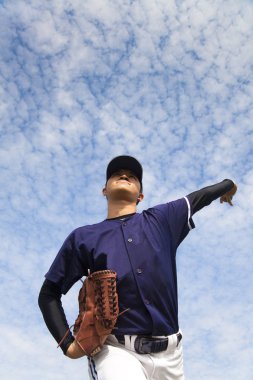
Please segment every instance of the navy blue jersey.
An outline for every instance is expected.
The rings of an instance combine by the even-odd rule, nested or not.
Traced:
[[[130,309],[119,317],[117,323],[117,334],[135,335],[139,334],[156,335],[169,335],[178,332],[178,311],[176,261],[176,252],[179,245],[194,225],[191,219],[191,208],[187,197],[168,203],[159,205],[123,218],[107,219],[97,224],[81,227],[74,230],[65,241],[47,274],[46,278],[59,286],[64,295],[77,280],[91,272],[104,269],[110,269],[117,272],[117,286],[120,311]]]

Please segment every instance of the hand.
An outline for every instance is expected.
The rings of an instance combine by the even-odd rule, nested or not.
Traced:
[[[74,340],[68,348],[67,353],[66,351],[66,356],[72,359],[77,359],[82,357],[86,355],[84,351],[81,348]]]
[[[220,198],[220,203],[226,202],[229,203],[230,206],[233,206],[232,199],[237,190],[237,186],[234,184],[233,188],[225,194]]]

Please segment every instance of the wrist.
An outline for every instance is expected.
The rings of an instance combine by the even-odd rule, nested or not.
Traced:
[[[68,348],[69,348],[74,341],[75,340],[72,334],[70,333],[62,343],[60,346],[64,354],[66,355],[67,353]]]

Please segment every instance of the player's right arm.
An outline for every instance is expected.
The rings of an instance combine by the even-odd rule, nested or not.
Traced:
[[[84,226],[75,230],[67,237],[55,258],[49,270],[45,276],[46,278],[40,291],[38,302],[45,322],[50,332],[60,346],[64,354],[68,356],[68,352],[72,351],[75,346],[71,344],[74,342],[74,338],[72,334],[69,330],[69,327],[61,301],[62,294],[66,294],[73,284],[88,273],[87,271],[89,267],[89,253],[86,249],[85,245],[80,243],[83,239],[83,232]]]
[[[62,306],[61,297],[62,296],[61,291],[58,285],[47,279],[46,279],[43,284],[39,294],[38,302],[45,322],[49,331],[58,343],[62,340],[63,337],[69,329],[69,326]],[[69,333],[60,346],[66,356],[68,349],[74,340],[71,331]]]

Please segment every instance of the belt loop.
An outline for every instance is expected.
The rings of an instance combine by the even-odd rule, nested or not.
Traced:
[[[179,332],[176,334],[177,338],[177,347],[182,339],[182,335],[181,332]]]
[[[135,351],[135,341],[137,337],[136,335],[132,335],[131,337],[130,335],[130,346],[132,351]]]
[[[132,350],[131,343],[131,336],[127,335],[125,335],[125,347],[130,350]]]

